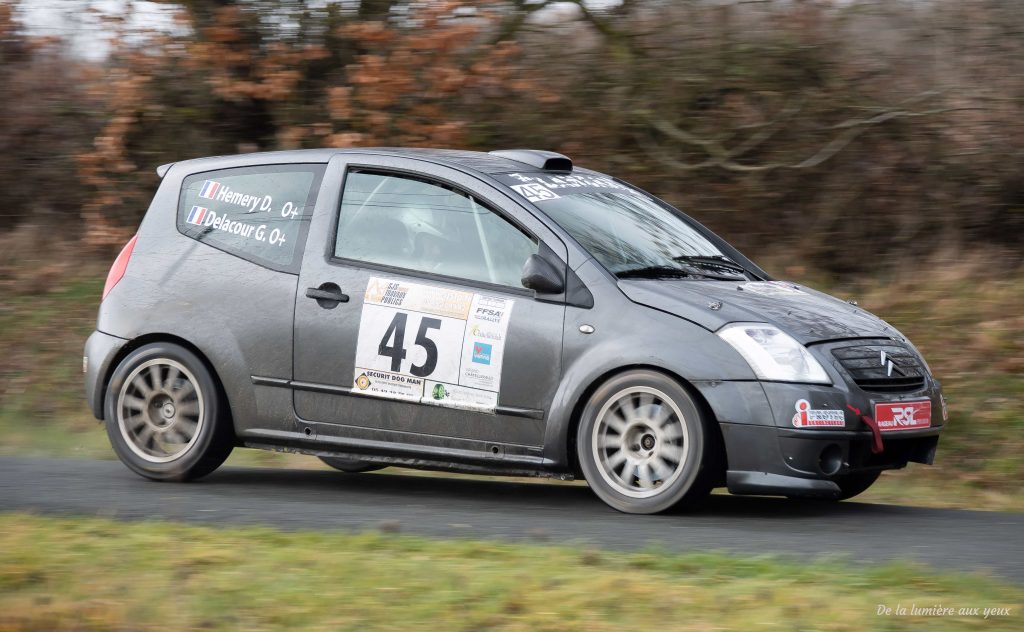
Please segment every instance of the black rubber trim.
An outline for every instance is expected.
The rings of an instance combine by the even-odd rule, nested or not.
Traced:
[[[832,440],[853,440],[858,439],[873,440],[872,430],[845,430],[811,429],[779,428],[778,433],[779,437],[809,439]],[[883,441],[890,440],[908,439],[940,435],[944,426],[932,426],[927,428],[884,432],[881,434]]]
[[[548,459],[539,456],[511,455],[503,452],[499,455],[495,455],[488,451],[480,451],[457,448],[448,448],[347,437],[318,434],[314,439],[303,433],[277,430],[251,429],[242,437],[243,443],[255,443],[259,439],[269,440],[275,443],[285,443],[335,449],[356,456],[385,456],[423,459],[443,463],[456,462],[486,464],[500,470],[515,466],[534,471],[550,470],[554,464]]]
[[[273,386],[286,387],[290,386],[290,380],[281,378],[276,378],[256,376],[251,376],[251,380],[253,384],[258,385]]]
[[[345,396],[381,399],[381,398],[359,392],[350,387],[307,382],[259,376],[254,375],[250,378],[254,385],[270,386]],[[543,420],[545,416],[545,411],[537,409],[513,407],[509,406],[496,406],[494,414]]]
[[[802,478],[763,472],[740,471],[730,470],[727,474],[727,486],[730,493],[740,495],[773,495],[830,498],[839,497],[841,490],[837,484],[829,480]]]

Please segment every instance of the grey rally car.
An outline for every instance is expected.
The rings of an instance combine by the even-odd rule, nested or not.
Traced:
[[[857,306],[770,276],[719,237],[668,204],[615,178],[577,167],[564,155],[534,150],[476,152],[399,149],[322,149],[196,159],[159,167],[162,181],[145,218],[110,270],[95,330],[85,345],[87,399],[121,460],[136,473],[161,481],[202,477],[220,465],[235,446],[303,452],[349,473],[394,465],[431,469],[569,478],[582,476],[603,501],[624,512],[651,513],[700,499],[716,486],[737,493],[844,499],[868,489],[882,470],[932,462],[946,413],[939,385],[915,347],[893,327]]]

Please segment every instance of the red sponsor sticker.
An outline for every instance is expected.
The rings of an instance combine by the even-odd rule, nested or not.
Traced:
[[[874,418],[881,432],[885,432],[925,428],[930,427],[931,417],[931,401],[918,401],[914,402],[876,403],[874,407]]]

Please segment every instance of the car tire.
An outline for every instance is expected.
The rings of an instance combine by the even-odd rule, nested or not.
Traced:
[[[625,513],[646,514],[662,512],[674,507],[694,504],[707,496],[713,487],[718,446],[708,418],[686,388],[666,375],[651,370],[632,370],[613,377],[596,389],[583,408],[577,432],[577,455],[584,477],[595,494],[610,506]]]
[[[358,473],[376,471],[388,467],[385,465],[337,457],[321,456],[318,458],[324,463],[337,470],[348,473]]]
[[[123,463],[141,476],[160,481],[181,481],[199,478],[215,470],[230,454],[234,445],[234,431],[225,398],[210,370],[194,353],[176,344],[160,342],[145,345],[129,353],[114,370],[107,385],[104,406],[106,430],[113,449]]]

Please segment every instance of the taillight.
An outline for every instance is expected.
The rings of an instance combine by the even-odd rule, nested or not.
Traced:
[[[138,236],[136,234],[128,241],[119,254],[112,265],[108,273],[102,295],[103,300],[114,287],[124,276]]]

